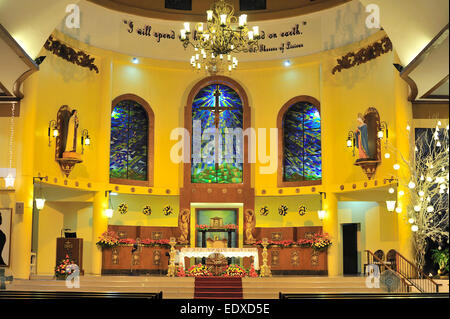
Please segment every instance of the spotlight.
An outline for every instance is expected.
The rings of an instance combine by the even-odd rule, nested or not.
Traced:
[[[139,63],[139,59],[135,57],[132,59],[132,63],[134,64],[138,64]]]
[[[395,63],[393,64],[396,69],[400,72],[402,72],[404,68],[402,65]]]
[[[46,56],[41,56],[39,57],[34,60],[37,65],[43,64],[41,63],[45,60]]]

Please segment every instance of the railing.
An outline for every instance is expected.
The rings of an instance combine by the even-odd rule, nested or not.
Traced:
[[[374,265],[378,266],[380,271],[380,276],[382,272],[387,270],[391,272],[393,275],[397,277],[400,283],[398,287],[390,286],[389,288],[394,290],[388,292],[403,293],[407,293],[411,292],[411,288],[412,284],[400,273],[393,269],[370,251],[369,250],[365,250],[367,258],[367,265]]]
[[[438,293],[440,284],[437,283],[422,272],[419,268],[396,251],[396,271],[406,278],[414,287],[422,293]]]

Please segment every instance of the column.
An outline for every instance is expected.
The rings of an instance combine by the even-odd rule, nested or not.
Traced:
[[[101,275],[102,263],[102,248],[97,247],[96,243],[101,235],[107,230],[108,226],[108,219],[105,215],[105,209],[108,209],[109,195],[103,191],[97,191],[94,196],[92,226],[92,245],[91,249],[92,255],[92,263],[91,267],[90,272],[95,275]]]
[[[326,211],[325,217],[323,221],[323,229],[324,233],[329,233],[332,244],[328,249],[327,253],[328,263],[328,276],[336,276],[341,274],[340,248],[339,237],[338,209],[338,202],[337,197],[335,193],[326,193],[323,198],[322,205],[322,209]]]
[[[399,76],[398,72],[393,71],[395,75],[395,132],[395,141],[396,147],[403,157],[412,163],[414,154],[413,150],[415,145],[414,136],[414,130],[412,110],[412,106],[408,99],[408,86],[404,80]],[[398,191],[405,190],[405,196],[397,198],[397,205],[402,208],[402,213],[398,214],[398,224],[399,244],[398,251],[408,259],[414,262],[414,255],[412,247],[412,236],[411,226],[408,222],[407,210],[410,203],[409,189],[404,186],[399,186]],[[401,165],[401,169],[397,174],[402,177],[405,181],[409,181],[410,175],[409,169],[403,162],[400,154],[397,154],[397,162]],[[407,124],[411,126],[411,133],[406,130]]]
[[[33,192],[34,154],[36,112],[37,74],[33,74],[24,84],[24,93],[25,97],[21,102],[20,118],[15,117],[15,141],[14,158],[16,165],[15,198],[15,202],[24,202],[24,214],[17,214],[14,203],[13,208],[13,212],[11,236],[11,268],[14,278],[21,279],[29,279],[30,272],[33,204]]]

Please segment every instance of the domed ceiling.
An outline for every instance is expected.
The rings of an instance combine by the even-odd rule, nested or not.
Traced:
[[[211,5],[214,0],[116,0],[87,0],[89,1],[117,11],[148,17],[161,19],[199,21],[204,18],[206,10],[210,9]],[[235,9],[238,13],[242,12],[251,13],[252,17],[252,21],[257,21],[282,18],[291,17],[314,12],[326,9],[351,1],[352,0],[227,0],[233,4]]]

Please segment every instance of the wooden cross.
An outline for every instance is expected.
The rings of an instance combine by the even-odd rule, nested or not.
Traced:
[[[214,93],[215,99],[215,106],[213,107],[207,107],[201,108],[210,111],[214,113],[214,121],[216,130],[215,149],[215,165],[216,175],[219,169],[219,154],[218,150],[219,146],[219,137],[218,139],[219,132],[220,118],[220,114],[225,111],[233,110],[237,110],[237,108],[233,107],[221,107],[220,104],[220,98],[222,94],[221,93],[218,84]]]

